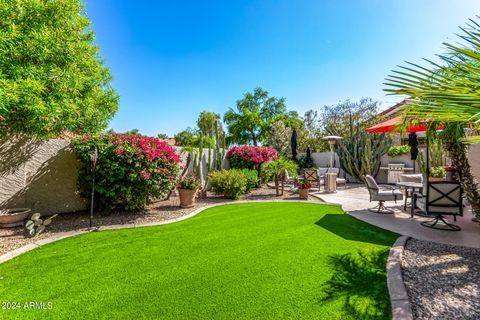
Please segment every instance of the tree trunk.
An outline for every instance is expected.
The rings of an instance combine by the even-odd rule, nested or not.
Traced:
[[[279,178],[277,174],[275,177],[275,183],[276,195],[277,197],[280,196],[279,183]]]
[[[261,175],[261,166],[260,164],[257,168],[257,172],[258,178],[257,188],[260,188],[262,183],[263,183]]]
[[[252,142],[254,146],[257,146],[257,138],[255,134],[253,132],[252,135]]]
[[[466,194],[468,200],[472,208],[473,213],[477,221],[480,221],[480,195],[477,183],[476,183],[472,174],[470,165],[468,161],[466,145],[462,143],[454,143],[445,141],[445,146],[450,155],[451,160],[453,165],[458,169],[462,186]]]
[[[184,176],[185,175],[192,160],[192,156],[190,152],[189,152],[187,156],[185,168],[183,170],[181,174],[181,176]]]
[[[284,192],[285,176],[285,174],[282,174],[281,177],[281,194],[283,197]]]

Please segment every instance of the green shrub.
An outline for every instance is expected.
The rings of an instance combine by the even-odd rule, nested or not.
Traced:
[[[246,192],[249,192],[253,190],[257,187],[259,179],[257,170],[255,170],[243,169],[242,172],[245,176],[247,180],[246,188]]]
[[[445,178],[446,174],[446,171],[444,167],[434,167],[430,168],[430,177],[437,178]]]
[[[214,193],[223,195],[228,198],[233,199],[238,199],[241,195],[246,193],[247,187],[247,179],[243,172],[239,170],[226,170],[224,171],[217,171],[211,172],[208,176],[211,186],[212,190]]]
[[[410,147],[407,145],[403,145],[399,146],[392,146],[388,149],[387,153],[390,157],[394,157],[399,156],[406,154],[409,154],[410,150]]]
[[[78,157],[82,163],[78,179],[78,184],[81,196],[89,200],[92,183],[92,163],[91,156],[96,146],[98,152],[98,157],[96,169],[95,206],[96,210],[106,212],[113,210],[141,210],[151,199],[165,197],[176,186],[179,173],[179,164],[181,160],[175,150],[160,139],[132,134],[106,134],[97,136],[87,136],[83,138],[73,140],[72,145]]]

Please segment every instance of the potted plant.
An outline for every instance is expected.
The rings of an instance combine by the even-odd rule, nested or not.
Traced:
[[[445,179],[446,172],[444,167],[432,167],[430,170],[430,176],[429,180],[432,181],[444,181]]]
[[[458,177],[457,178],[457,174],[458,170],[457,167],[453,166],[445,166],[444,168],[446,172],[446,180],[449,181],[456,181]]]
[[[0,210],[0,227],[14,227],[23,225],[25,219],[27,219],[30,214],[31,210],[27,208],[10,208],[12,209],[8,209]]]
[[[190,174],[180,178],[177,187],[179,193],[180,201],[180,206],[183,208],[189,208],[195,206],[195,197],[198,190],[200,186],[200,181],[194,175]]]
[[[298,189],[299,193],[299,197],[302,199],[308,199],[309,190],[312,186],[312,185],[309,181],[296,179],[295,181],[295,185]]]

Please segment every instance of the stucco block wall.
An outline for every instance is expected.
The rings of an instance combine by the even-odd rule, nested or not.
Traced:
[[[0,208],[27,207],[44,214],[76,211],[85,209],[86,202],[79,196],[76,183],[80,164],[73,152],[69,147],[69,140],[58,139],[38,140],[23,138],[15,138],[8,140],[0,141]]]

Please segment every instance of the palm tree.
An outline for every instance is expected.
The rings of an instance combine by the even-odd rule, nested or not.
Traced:
[[[284,194],[284,187],[286,175],[287,172],[295,176],[297,175],[298,167],[294,161],[285,159],[286,158],[281,158],[269,162],[264,164],[262,169],[270,176],[273,178],[275,185],[276,192],[276,196],[280,196]]]
[[[461,28],[463,34],[459,37],[464,41],[464,45],[455,45],[444,43],[447,50],[445,54],[439,55],[440,63],[425,60],[430,64],[429,68],[410,63],[406,66],[402,66],[386,79],[387,92],[394,95],[407,96],[407,107],[405,112],[407,119],[416,120],[429,119],[432,127],[441,122],[444,126],[444,130],[439,136],[442,140],[446,149],[449,153],[453,164],[459,169],[463,186],[477,220],[480,220],[480,194],[468,162],[466,142],[480,142],[479,136],[466,138],[465,128],[471,128],[474,133],[478,132],[480,120],[480,25],[475,21],[471,19],[466,28]]]

